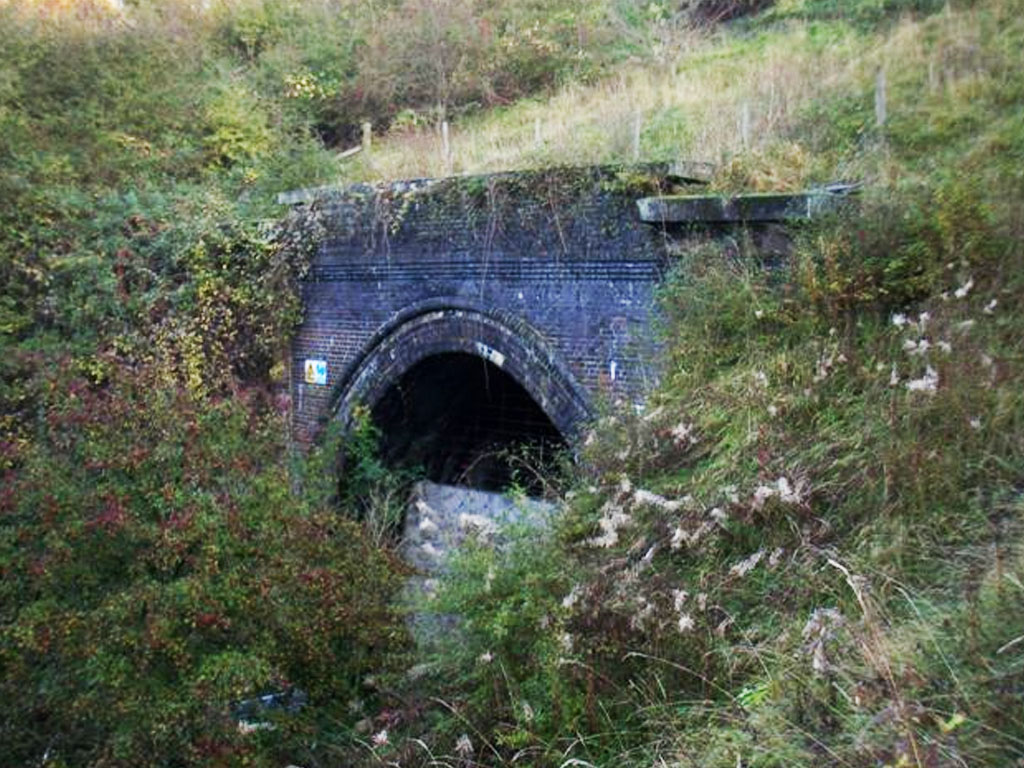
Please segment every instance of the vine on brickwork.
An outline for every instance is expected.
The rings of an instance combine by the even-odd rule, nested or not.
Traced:
[[[345,200],[364,205],[372,198],[372,232],[384,242],[400,232],[411,211],[420,203],[431,205],[431,215],[437,217],[449,213],[463,217],[473,232],[481,222],[485,228],[483,239],[489,249],[501,222],[515,215],[526,228],[536,232],[552,221],[562,241],[564,251],[569,249],[561,222],[583,217],[585,204],[596,196],[640,196],[660,193],[664,187],[664,170],[648,166],[608,166],[596,168],[563,167],[517,173],[501,173],[409,183],[375,185],[369,193],[353,190],[345,194]],[[522,205],[524,201],[537,202],[534,207]]]

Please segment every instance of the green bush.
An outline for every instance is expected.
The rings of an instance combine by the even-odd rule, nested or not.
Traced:
[[[691,21],[699,23],[709,23],[714,24],[759,12],[772,5],[773,0],[684,0],[680,5],[680,11],[688,16]]]
[[[529,525],[505,529],[506,544],[498,549],[470,542],[460,551],[433,610],[459,616],[459,625],[439,654],[445,678],[471,694],[465,704],[475,726],[491,733],[503,754],[513,754],[526,746],[548,758],[558,750],[553,737],[579,727],[585,689],[573,671],[560,668],[568,652],[561,645],[564,612],[558,602],[570,587],[565,573],[566,555],[551,541],[538,541],[536,528]],[[442,731],[432,735],[439,740],[458,735]]]
[[[251,764],[302,747],[309,722],[334,711],[345,718],[344,704],[359,692],[363,675],[384,670],[402,646],[405,633],[390,604],[399,577],[388,554],[367,540],[358,525],[342,520],[321,495],[296,495],[279,456],[286,425],[255,389],[234,400],[198,399],[130,369],[117,368],[101,389],[64,371],[64,404],[49,411],[33,446],[21,454],[18,471],[7,473],[2,500],[0,651],[4,760],[13,764],[76,765],[204,765],[214,761]],[[267,714],[278,730],[253,737],[240,734],[231,709],[241,699],[295,688],[308,693],[310,705],[294,716]]]
[[[844,290],[825,298],[801,278],[801,261],[767,271],[727,248],[693,253],[664,291],[671,355],[662,388],[642,416],[612,412],[597,426],[584,455],[586,470],[553,531],[543,540],[530,530],[495,548],[478,545],[461,554],[442,594],[442,609],[462,616],[456,649],[443,656],[435,690],[488,739],[479,754],[510,763],[529,753],[534,764],[646,764],[689,760],[705,765],[819,765],[823,755],[836,764],[928,765],[940,758],[994,766],[1019,758],[1024,721],[1013,698],[1021,683],[1020,664],[1004,657],[1019,641],[1020,590],[1021,366],[1011,351],[1021,320],[997,308],[1020,288],[1019,258],[992,232],[977,238],[967,218],[957,253],[971,274],[946,269],[942,247],[932,241],[944,215],[938,205],[902,238],[940,263],[927,286],[890,274],[892,295]],[[864,264],[890,257],[888,238],[862,241],[859,257],[832,265],[841,286],[858,285]],[[464,721],[455,718],[432,732],[434,752],[450,754]],[[885,226],[869,208],[854,220]],[[888,295],[918,302],[893,309]],[[834,221],[826,231],[845,236]]]

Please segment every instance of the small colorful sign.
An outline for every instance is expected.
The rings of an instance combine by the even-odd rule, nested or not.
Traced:
[[[326,385],[327,381],[327,360],[306,359],[304,368],[305,372],[305,381],[307,384],[320,385]]]

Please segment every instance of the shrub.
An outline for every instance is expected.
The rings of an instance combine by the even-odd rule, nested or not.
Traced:
[[[244,163],[251,163],[267,154],[270,146],[271,135],[257,100],[243,88],[227,86],[219,90],[206,106],[207,133],[203,140],[209,163],[223,167],[230,167]]]
[[[257,390],[231,400],[199,399],[130,369],[115,368],[108,385],[98,388],[69,371],[61,372],[64,403],[48,412],[39,439],[21,455],[19,468],[5,477],[2,501],[0,645],[4,758],[11,763],[56,765],[201,765],[212,761],[245,762],[302,744],[306,721],[336,710],[358,693],[363,675],[386,668],[405,636],[389,602],[399,580],[388,553],[367,541],[358,525],[341,519],[322,496],[295,496],[279,455],[285,425]],[[297,715],[265,715],[277,724],[274,736],[243,736],[232,718],[232,706],[242,699],[296,688],[308,693],[310,705]]]
[[[941,292],[958,276],[965,278],[974,270],[991,268],[1002,251],[1003,238],[995,225],[990,208],[977,185],[968,180],[939,180],[932,189],[890,190],[871,195],[862,206],[807,232],[800,250],[798,273],[799,287],[821,315],[833,321],[841,314],[858,309],[893,311]]]
[[[693,22],[708,24],[719,23],[747,15],[759,12],[772,5],[773,0],[684,0],[680,5],[680,12],[686,15]]]

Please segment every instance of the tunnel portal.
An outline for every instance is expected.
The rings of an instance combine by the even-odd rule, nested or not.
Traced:
[[[514,483],[530,493],[540,492],[537,478],[550,472],[566,442],[551,420],[513,376],[480,356],[455,351],[431,356],[415,364],[394,381],[372,408],[373,421],[382,433],[382,456],[389,466],[411,468],[437,483],[464,485],[485,490],[504,491]]]
[[[569,444],[579,437],[600,402],[641,404],[663,373],[662,338],[655,331],[659,286],[674,264],[686,269],[687,253],[725,235],[733,243],[737,228],[751,234],[754,245],[775,260],[789,252],[789,239],[778,225],[833,209],[856,185],[834,185],[804,194],[724,197],[704,194],[710,168],[686,163],[553,169],[331,187],[284,193],[278,200],[294,206],[281,240],[310,245],[301,285],[304,318],[293,339],[290,378],[293,437],[301,446],[313,443],[331,418],[347,424],[356,405],[374,405],[387,430],[391,455],[416,458],[440,476],[457,475],[465,458],[498,437],[500,423],[519,420],[530,439],[552,436],[547,424],[538,432],[520,412],[530,410],[501,373],[520,385]],[[457,456],[444,456],[434,436],[447,429],[461,441]],[[483,406],[496,400],[507,404],[500,419]],[[415,424],[433,425],[421,440],[410,431]]]

